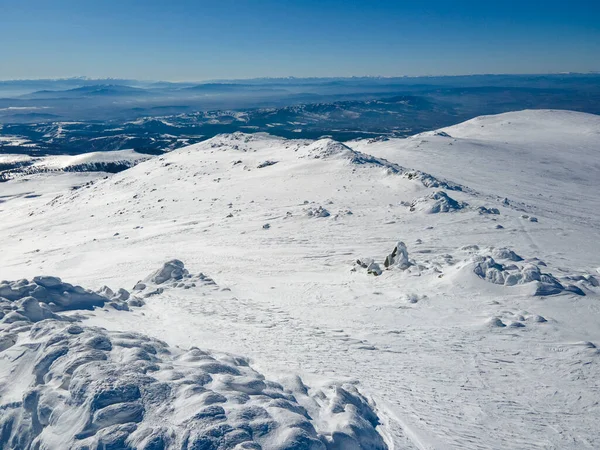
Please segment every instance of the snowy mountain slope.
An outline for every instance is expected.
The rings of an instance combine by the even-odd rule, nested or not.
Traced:
[[[350,142],[287,140],[265,135],[225,135],[145,161],[130,169],[73,190],[34,198],[12,195],[0,207],[1,278],[14,280],[44,274],[56,275],[96,289],[104,285],[132,287],[163,262],[177,257],[193,272],[202,272],[216,281],[219,291],[193,287],[169,290],[144,298],[145,305],[130,311],[102,310],[83,313],[85,326],[106,327],[110,332],[140,332],[184,349],[194,346],[247,356],[255,369],[269,377],[292,373],[316,384],[332,380],[355,383],[363,394],[373,398],[386,441],[395,448],[593,448],[600,445],[596,424],[599,418],[598,320],[600,232],[595,191],[600,160],[597,116],[555,111],[529,111],[479,119],[445,130],[402,140]],[[32,193],[45,183],[41,177],[27,180]],[[0,185],[12,190],[16,179]]]
[[[20,155],[6,154],[0,155],[0,181],[11,179],[43,172],[103,172],[116,173],[131,167],[150,158],[150,156],[131,150],[118,150],[120,151],[94,152],[77,155],[58,155],[39,157]]]
[[[477,118],[436,132],[423,133],[407,139],[393,139],[381,142],[358,141],[350,143],[354,149],[383,157],[400,164],[411,164],[418,160],[419,168],[449,178],[460,176],[461,181],[480,192],[508,198],[539,214],[557,214],[585,223],[588,218],[598,219],[597,215],[590,215],[590,207],[600,206],[600,200],[594,191],[600,178],[600,167],[598,163],[598,142],[600,134],[600,116],[567,111],[536,111],[532,110]]]

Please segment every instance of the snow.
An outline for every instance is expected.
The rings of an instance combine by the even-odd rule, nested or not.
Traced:
[[[124,361],[142,368],[147,359],[126,359],[145,343],[170,352],[153,355],[160,367],[155,379],[170,386],[206,370],[179,362],[197,349],[240,373],[208,387],[218,395],[252,395],[256,380],[270,380],[278,394],[295,396],[291,406],[273,415],[260,394],[247,405],[265,409],[281,428],[257,443],[265,448],[284,448],[304,429],[308,442],[351,449],[350,438],[367,448],[452,448],[598,448],[599,338],[600,199],[596,192],[600,178],[600,116],[562,111],[526,111],[482,118],[407,139],[365,140],[347,142],[288,140],[263,134],[224,135],[153,158],[115,175],[99,176],[71,191],[80,173],[41,174],[0,184],[1,279],[16,280],[52,275],[117,300],[93,311],[52,311],[75,322],[84,332],[67,338],[75,356],[85,345],[75,336],[103,336],[113,344],[107,358],[116,378],[133,376]],[[68,407],[60,388],[69,354],[43,372],[39,396],[65,413],[64,424],[45,427],[42,438],[71,440],[85,428],[82,445],[127,435],[141,448],[143,440],[167,435],[160,431],[145,433],[158,422],[176,441],[188,428],[186,414],[208,408],[198,396],[189,401],[172,389],[165,400],[171,411],[142,402],[155,421],[150,424],[137,405],[101,413],[87,406]],[[47,353],[44,342],[71,325],[55,318],[16,333],[14,322],[7,323],[0,346],[10,346],[0,354],[1,406],[20,401],[31,388],[36,361]],[[230,399],[211,413],[236,431],[240,428],[235,401]],[[104,371],[91,363],[86,376],[95,384]],[[137,344],[130,348],[114,344],[127,332]],[[132,301],[102,287],[124,287]],[[25,422],[27,404],[10,412]],[[10,384],[9,373],[23,375]],[[15,305],[27,312],[33,303]],[[44,337],[33,332],[48,329]]]
[[[33,167],[50,170],[64,170],[65,168],[87,164],[115,162],[125,161],[130,162],[139,162],[149,159],[151,156],[138,153],[133,150],[118,150],[116,151],[94,152],[85,153],[80,155],[57,155],[41,157],[32,157],[21,155],[16,155],[8,154],[0,155],[0,163],[4,164],[33,161]]]
[[[595,115],[565,111],[544,110],[516,112],[478,118],[442,130],[451,137],[440,136],[435,133],[425,133],[406,139],[369,143],[363,140],[351,144],[354,149],[378,156],[399,164],[409,166],[418,160],[419,169],[460,182],[483,194],[507,197],[514,206],[526,208],[531,212],[542,211],[547,214],[555,214],[585,221],[591,207],[599,207],[600,199],[594,191],[600,178],[597,147],[600,133],[600,117]]]
[[[0,143],[9,146],[25,146],[31,143],[32,142],[28,140],[18,136],[4,135],[0,137]]]
[[[10,164],[27,163],[33,160],[33,159],[35,159],[30,156],[26,155],[8,154],[0,154],[0,164]]]
[[[103,306],[109,299],[82,288],[68,285],[57,277],[36,277],[31,283],[25,280],[0,284],[0,292],[5,299],[0,307],[7,313],[0,326],[3,332],[0,392],[3,400],[0,422],[3,448],[224,448],[294,448],[313,449],[358,448],[383,449],[387,447],[376,429],[380,423],[371,403],[351,384],[338,383],[321,386],[312,391],[297,377],[282,383],[269,380],[251,368],[246,359],[226,354],[209,353],[196,347],[185,350],[169,347],[167,343],[135,332],[112,332],[105,329],[72,324],[78,318],[51,313],[47,303],[56,311],[87,309],[93,304]],[[150,282],[181,289],[180,280],[185,279],[202,282],[213,287],[215,283],[202,275],[191,276],[181,261],[169,261],[146,279]],[[18,383],[9,381],[10,376],[19,373]],[[163,290],[145,295],[161,295]],[[5,320],[12,315],[20,319]],[[73,300],[63,305],[62,299]],[[185,289],[196,287],[194,282]],[[102,291],[113,293],[108,287]]]
[[[429,214],[444,213],[456,211],[463,209],[469,205],[464,202],[458,202],[443,191],[437,191],[424,197],[413,200],[409,205],[411,212],[417,211]]]
[[[117,150],[119,151],[92,152],[79,155],[57,155],[38,157],[8,154],[0,155],[0,164],[5,167],[0,173],[0,179],[20,178],[42,172],[116,172],[133,166],[138,163],[150,159],[149,155],[139,153],[133,150]]]

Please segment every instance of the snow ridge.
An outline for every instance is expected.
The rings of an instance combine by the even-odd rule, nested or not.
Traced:
[[[344,159],[349,161],[353,164],[382,168],[393,174],[399,174],[409,179],[413,179],[419,181],[426,187],[460,191],[465,189],[463,186],[449,181],[437,178],[430,174],[412,169],[408,169],[385,159],[376,157],[353,149],[344,144],[334,140],[327,138],[316,141],[308,146],[304,150],[306,154],[305,157],[317,159]]]
[[[121,172],[151,158],[151,156],[139,153],[132,150],[122,150],[120,151],[94,152],[75,156],[62,155],[58,156],[34,157],[23,157],[19,155],[3,155],[0,159],[0,182],[29,175],[41,173],[72,172],[99,172],[116,173]]]

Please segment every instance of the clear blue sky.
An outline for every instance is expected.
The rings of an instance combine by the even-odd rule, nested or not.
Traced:
[[[600,0],[478,0],[395,0],[296,0],[168,0],[0,0],[0,79],[80,76],[175,80],[197,80],[270,76],[431,75],[485,73],[541,73],[571,71],[600,71]]]

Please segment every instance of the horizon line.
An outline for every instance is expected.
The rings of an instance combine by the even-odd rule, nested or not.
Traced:
[[[242,78],[222,78],[198,80],[179,80],[128,78],[126,77],[93,77],[82,75],[78,75],[58,77],[22,78],[0,79],[0,83],[8,82],[29,81],[62,81],[77,80],[96,81],[107,80],[130,81],[153,82],[184,83],[220,83],[228,81],[280,80],[291,80],[295,79],[299,80],[336,79],[366,79],[370,78],[375,79],[397,79],[401,78],[405,79],[416,78],[451,78],[466,77],[489,76],[547,76],[570,75],[600,75],[600,71],[589,71],[585,72],[571,71],[561,71],[559,72],[503,73],[439,74],[411,75],[360,75],[338,76],[312,76],[300,77],[291,75],[277,77],[265,76]]]

